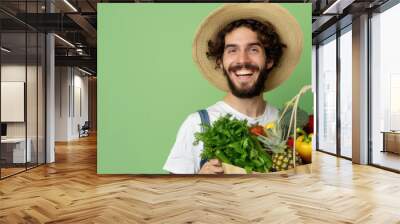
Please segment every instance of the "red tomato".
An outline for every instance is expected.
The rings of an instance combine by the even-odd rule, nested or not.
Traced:
[[[289,137],[287,141],[287,146],[290,146],[288,147],[293,148],[294,142],[293,137]]]
[[[309,134],[312,133],[313,133],[314,123],[314,117],[311,113],[311,115],[309,115],[308,123],[305,125],[304,130],[305,132]]]
[[[258,136],[259,135],[265,135],[264,128],[262,126],[258,125],[250,127],[250,132],[254,135]]]

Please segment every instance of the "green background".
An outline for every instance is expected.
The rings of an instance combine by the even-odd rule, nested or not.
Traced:
[[[152,174],[167,173],[161,169],[173,145],[180,125],[189,114],[209,106],[222,99],[224,93],[210,85],[201,75],[192,60],[192,43],[195,31],[204,18],[221,4],[156,4],[152,3],[132,4],[100,3],[98,9],[98,132],[97,171],[101,174]],[[304,33],[304,48],[301,60],[292,76],[282,86],[264,95],[268,102],[280,107],[297,93],[303,85],[311,84],[311,4],[281,4],[296,17]],[[301,107],[311,113],[313,101],[311,92],[302,99]]]

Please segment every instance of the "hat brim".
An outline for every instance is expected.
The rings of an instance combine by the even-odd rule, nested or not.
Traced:
[[[269,91],[277,87],[290,77],[294,70],[300,59],[303,47],[303,33],[296,19],[289,11],[277,4],[271,3],[240,3],[238,4],[226,4],[212,12],[200,25],[195,35],[192,48],[192,55],[193,59],[203,76],[212,84],[219,89],[228,92],[229,88],[228,83],[221,69],[215,69],[216,65],[215,60],[209,59],[206,54],[208,50],[208,41],[214,39],[219,31],[233,21],[241,19],[253,19],[262,22],[267,21],[273,25],[275,30],[280,37],[281,41],[287,46],[283,50],[283,54],[280,60],[270,72],[264,86],[264,91]]]

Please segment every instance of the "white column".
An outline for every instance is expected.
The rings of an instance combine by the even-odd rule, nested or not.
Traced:
[[[368,15],[361,15],[361,16],[353,20],[352,29],[353,32],[352,37],[353,54],[352,59],[353,64],[352,69],[353,76],[352,91],[353,96],[352,107],[352,149],[352,159],[354,163],[363,164],[368,164],[368,38]]]
[[[46,63],[47,61],[46,68],[46,163],[50,163],[55,162],[55,147],[54,143],[55,127],[55,47],[54,34],[50,33],[46,35]],[[46,1],[47,12],[54,12],[54,6],[50,1]]]
[[[47,34],[46,39],[47,50],[46,54],[47,60],[46,83],[47,87],[46,96],[46,101],[47,105],[46,112],[47,117],[46,118],[46,146],[47,144],[46,153],[46,163],[51,163],[55,161],[54,135],[55,133],[55,57],[54,50],[55,46],[54,41],[54,34]]]

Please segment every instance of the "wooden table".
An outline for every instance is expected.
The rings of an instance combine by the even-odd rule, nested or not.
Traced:
[[[400,154],[400,131],[384,131],[380,132],[383,133],[383,151],[381,152],[390,152],[398,154]]]

